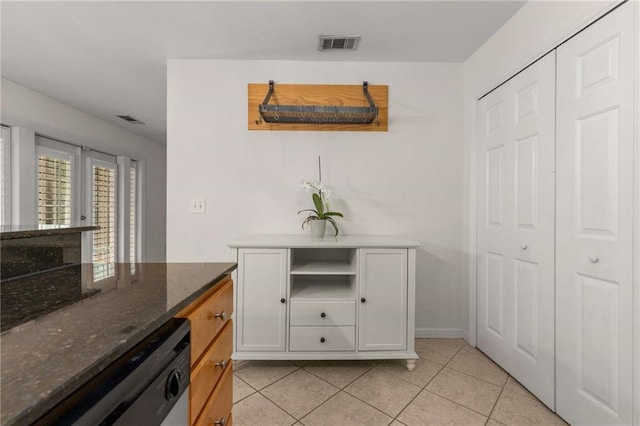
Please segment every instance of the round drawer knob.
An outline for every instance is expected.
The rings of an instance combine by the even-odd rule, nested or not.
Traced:
[[[281,298],[280,301],[280,302],[284,304],[286,302],[285,298]]]
[[[366,302],[366,298],[362,297],[361,299],[361,303],[365,303]]]
[[[599,259],[597,256],[593,255],[589,256],[589,261],[592,263],[598,263]]]
[[[319,315],[323,318],[327,317],[326,316],[326,313],[323,312]]]
[[[525,245],[524,242],[521,246],[522,251],[523,250],[527,250],[528,247],[526,243]]]
[[[323,343],[325,342],[325,338],[323,337],[321,337],[320,342]]]

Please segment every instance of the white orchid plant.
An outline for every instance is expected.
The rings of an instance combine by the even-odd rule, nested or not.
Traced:
[[[335,221],[334,217],[344,217],[342,213],[335,211],[331,211],[328,200],[331,198],[331,191],[320,181],[311,181],[304,179],[301,182],[301,187],[307,191],[312,193],[312,199],[315,209],[304,209],[299,211],[298,214],[305,212],[309,213],[302,225],[302,229],[313,220],[325,220],[333,226],[336,237],[339,233],[339,229]]]

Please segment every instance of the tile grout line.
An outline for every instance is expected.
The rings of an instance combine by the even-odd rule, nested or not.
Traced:
[[[491,384],[495,386],[504,387],[506,383],[499,385],[497,384],[465,372],[459,370],[453,367],[449,366],[450,362],[461,352],[464,351],[464,347],[459,351],[457,352],[445,366],[455,371],[477,379]],[[480,351],[483,357],[484,357],[493,363],[493,364],[507,375],[507,380],[510,375],[503,369],[492,360],[485,354]],[[471,351],[467,351],[465,352],[474,353]]]
[[[452,356],[446,364],[442,365],[436,374],[434,374],[432,378],[427,381],[427,382],[421,389],[403,408],[394,418],[393,421],[398,420],[396,421],[402,422],[398,418],[406,409],[422,392],[426,390],[426,388],[440,373],[448,364],[464,347],[464,344],[456,353],[452,355]],[[441,365],[425,358],[419,357],[421,359],[426,360],[431,362],[437,365]]]
[[[487,421],[489,420],[491,412],[487,415],[476,410],[459,403],[439,394],[426,389],[425,385],[425,391],[429,392],[454,404],[458,406],[474,412],[484,417],[487,417]],[[459,371],[452,368],[449,365],[453,360],[460,352],[464,351],[464,345],[449,361],[443,368],[441,371],[445,368],[448,368],[452,370],[468,376],[485,382],[499,387],[499,386],[463,372],[459,372]],[[494,408],[502,392],[504,385],[503,385],[498,396],[494,404]],[[493,406],[492,409],[493,412]]]
[[[379,371],[389,375],[400,379],[414,386],[419,387],[413,383],[409,382],[389,373],[382,370],[375,368],[379,363],[375,365],[370,365],[368,369],[358,376],[341,388],[339,390],[336,394],[332,395],[329,399],[330,399],[339,393],[343,392],[347,395],[352,397],[357,400],[372,408],[386,416],[391,418],[390,425],[396,418],[386,413],[379,408],[367,402],[352,394],[345,390],[347,387],[369,372],[375,369]],[[305,417],[310,414],[326,402],[325,400],[324,402],[316,407],[310,412],[305,415]],[[321,377],[317,376],[311,372],[304,370],[311,374],[323,380]],[[326,382],[330,384],[332,383]]]
[[[488,384],[499,387],[501,388],[505,386],[509,376],[507,372],[507,380],[505,380],[504,384],[500,385],[486,380],[478,377],[471,374],[446,365],[445,367],[456,372],[476,379]]]
[[[263,388],[258,389],[250,385],[247,381],[243,379],[239,376],[238,377],[246,383],[248,384],[258,392],[278,382],[288,376],[302,368],[297,366],[295,367],[297,368],[290,372],[279,378],[267,385],[262,387]]]
[[[339,389],[340,390],[342,390],[367,373],[372,369],[376,367],[374,366],[369,366],[369,368],[342,387],[339,387],[332,383],[326,380],[310,371],[306,370],[303,366],[302,368],[308,373],[311,374],[320,379],[326,382]]]
[[[499,401],[503,394],[506,387],[506,383],[508,382],[505,382],[505,384],[502,388],[499,395],[494,404],[485,423],[485,426],[491,419],[491,417]]]
[[[361,399],[357,396],[352,394],[344,389],[342,389],[347,395],[351,396],[369,406],[373,408],[387,416],[391,418],[391,424],[395,419],[395,417],[383,411],[379,408]],[[397,377],[389,373],[385,372],[381,370],[377,370],[383,373],[397,378]],[[408,383],[419,388],[420,387],[410,382],[406,382]],[[400,412],[402,412],[406,406],[402,408]],[[368,372],[375,368],[376,367],[372,367]],[[415,397],[415,396],[410,400],[412,401]],[[346,388],[348,385],[344,387]],[[420,391],[418,391],[419,395]],[[350,384],[353,383],[352,381]]]
[[[480,412],[474,409],[461,404],[446,397],[427,389],[424,389],[424,391],[428,392],[438,397],[446,400],[454,404],[467,410],[471,411],[480,415],[483,417],[487,417],[488,419],[488,415]]]
[[[347,395],[353,397],[353,398],[378,411],[388,417],[391,417],[393,423],[394,418],[380,409],[361,399],[345,390],[349,386],[359,379],[372,370],[377,366],[371,364],[368,369],[348,383],[340,389],[338,393],[343,392]],[[316,409],[320,407],[318,406]]]
[[[316,409],[322,405],[338,393],[341,391],[339,390],[335,393],[328,397],[327,399],[323,401],[317,406],[307,413],[305,413],[302,417],[298,418],[291,413],[289,412],[272,400],[266,395],[260,392],[257,392],[261,395],[276,406],[282,410],[296,421],[292,424],[294,424],[301,421],[301,419],[305,417]]]
[[[235,374],[235,371],[233,374],[234,379],[235,378],[236,378],[244,383],[248,386],[254,391],[250,393],[250,394],[234,402],[233,402],[232,406],[233,406],[241,401],[242,401],[258,392],[260,392],[250,385]]]
[[[260,389],[255,390],[257,391],[240,400],[233,404],[232,403],[232,407],[237,403],[248,398],[256,393],[260,395],[276,406],[278,408],[295,420],[292,425],[299,421],[297,418],[274,402],[261,392],[263,390],[291,375],[302,368],[298,366],[293,363],[290,363],[296,367],[296,369],[269,384],[265,386]],[[254,389],[254,387],[250,385],[240,377],[238,375],[238,378],[247,384]]]
[[[383,372],[393,376],[415,386],[420,387],[421,387],[421,385],[411,382],[400,376],[382,369],[377,366],[375,366],[372,368]],[[444,366],[438,363],[422,358],[420,358],[421,360],[426,361],[439,366],[440,368],[438,371],[438,374]],[[397,361],[395,360],[389,360],[392,361]],[[405,360],[401,360],[399,361],[403,361]]]
[[[339,388],[338,392],[333,395],[325,401],[306,414],[303,418],[309,415],[315,411],[323,405],[330,399],[334,397],[340,393],[340,392],[344,392],[345,394],[354,398],[388,417],[392,417],[378,408],[362,400],[346,391],[344,389],[366,374],[370,371],[375,368],[375,365],[370,365],[369,368],[341,388]],[[330,384],[335,387],[338,387],[318,376],[309,371],[305,370],[309,373]],[[298,421],[302,423],[300,418]]]
[[[464,351],[464,346],[456,352],[450,359],[429,381],[423,388],[420,392],[425,391],[437,396],[450,402],[458,406],[476,413],[484,417],[487,417],[487,422],[491,413],[488,415],[487,415],[476,410],[459,403],[439,394],[431,391],[425,388],[445,369],[443,368],[448,368],[458,372],[450,367],[449,368],[449,364],[460,352]],[[492,412],[495,407],[505,385],[503,385],[496,401],[494,404],[491,412]],[[474,376],[461,372],[460,373],[479,380],[483,380]],[[501,386],[485,381],[483,382],[488,383],[498,387]],[[401,411],[401,413],[397,415],[399,416],[413,400]],[[398,420],[397,417],[393,420]]]
[[[291,363],[297,367],[297,369],[279,379],[264,387],[259,390],[256,390],[256,393],[258,393],[264,397],[286,413],[287,414],[296,420],[296,422],[301,422],[301,419],[307,416],[343,390],[352,383],[374,368],[374,366],[370,364],[368,369],[341,388],[338,387],[324,379],[316,375],[309,371],[304,368],[306,365],[301,367],[296,365],[295,363]],[[307,373],[315,377],[337,389],[337,391],[328,398],[320,403],[310,411],[300,418],[298,418],[270,399],[269,397],[262,393],[263,390],[280,381],[299,370],[302,370]],[[344,392],[350,395],[352,395],[347,392]],[[377,411],[382,411],[376,408]]]
[[[487,417],[485,424],[489,421],[491,415],[505,387],[508,380],[508,376],[507,379],[502,386],[489,382],[474,376],[457,370],[449,366],[449,365],[458,354],[464,350],[464,345],[463,348],[454,355],[445,366],[444,368],[448,368],[452,370],[468,376],[482,381],[486,383],[491,384],[495,386],[500,387],[500,391],[498,396],[488,416],[472,408],[466,406],[434,392],[428,391],[461,407],[465,408],[481,415],[484,417]]]
[[[390,418],[391,418],[391,422],[396,419],[394,417],[383,411],[379,408],[374,406],[367,402],[348,392],[345,390],[340,390],[343,392],[347,395],[352,397],[357,400],[372,408]]]
[[[261,395],[294,419],[295,420],[294,424],[301,421],[301,419],[305,417],[319,407],[338,393],[340,392],[340,389],[323,379],[318,377],[319,379],[339,390],[335,393],[330,396],[330,397],[323,401],[315,407],[310,411],[300,418],[298,418],[279,405],[274,401],[270,399],[267,395],[263,394],[262,391],[298,371],[301,370],[316,377],[316,376],[309,372],[303,367],[298,366],[294,363],[290,363],[297,367],[295,370],[270,384],[257,391]]]

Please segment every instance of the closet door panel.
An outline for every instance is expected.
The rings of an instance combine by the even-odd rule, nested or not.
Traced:
[[[554,293],[555,161],[555,53],[550,53],[512,80],[516,109],[516,119],[513,126],[514,165],[513,176],[515,183],[513,190],[514,206],[514,223],[510,235],[510,250],[512,254],[513,286],[511,301],[514,313],[511,319],[513,331],[510,373],[550,408],[554,409],[554,353],[555,349],[554,322]]]
[[[632,396],[632,338],[633,294],[632,282],[633,260],[632,230],[633,172],[633,65],[632,15],[626,3],[558,48],[557,191],[557,253],[556,318],[557,340],[557,412],[569,422],[577,424],[631,424]]]
[[[511,156],[509,123],[514,119],[508,115],[513,110],[504,90],[497,90],[480,101],[478,105],[479,129],[479,143],[478,224],[478,238],[477,242],[478,262],[477,330],[478,338],[478,347],[504,368],[509,364],[509,336],[507,336],[507,297],[505,285],[511,282],[510,257],[508,252],[512,202],[507,196],[511,191],[513,180],[508,178],[510,174],[508,160]]]
[[[544,402],[553,408],[554,399],[554,246],[555,66],[555,56],[551,53],[481,100],[478,105],[479,129],[479,164],[480,176],[478,190],[478,314],[477,323],[478,347],[515,377]]]

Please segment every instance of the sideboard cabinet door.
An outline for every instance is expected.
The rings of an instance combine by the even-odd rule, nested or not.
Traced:
[[[407,249],[359,249],[359,295],[358,299],[359,311],[359,336],[358,347],[360,351],[375,350],[405,350],[407,345]]]
[[[238,249],[238,270],[236,322],[236,351],[284,351],[286,347],[286,303],[288,283],[287,265],[288,249]]]

